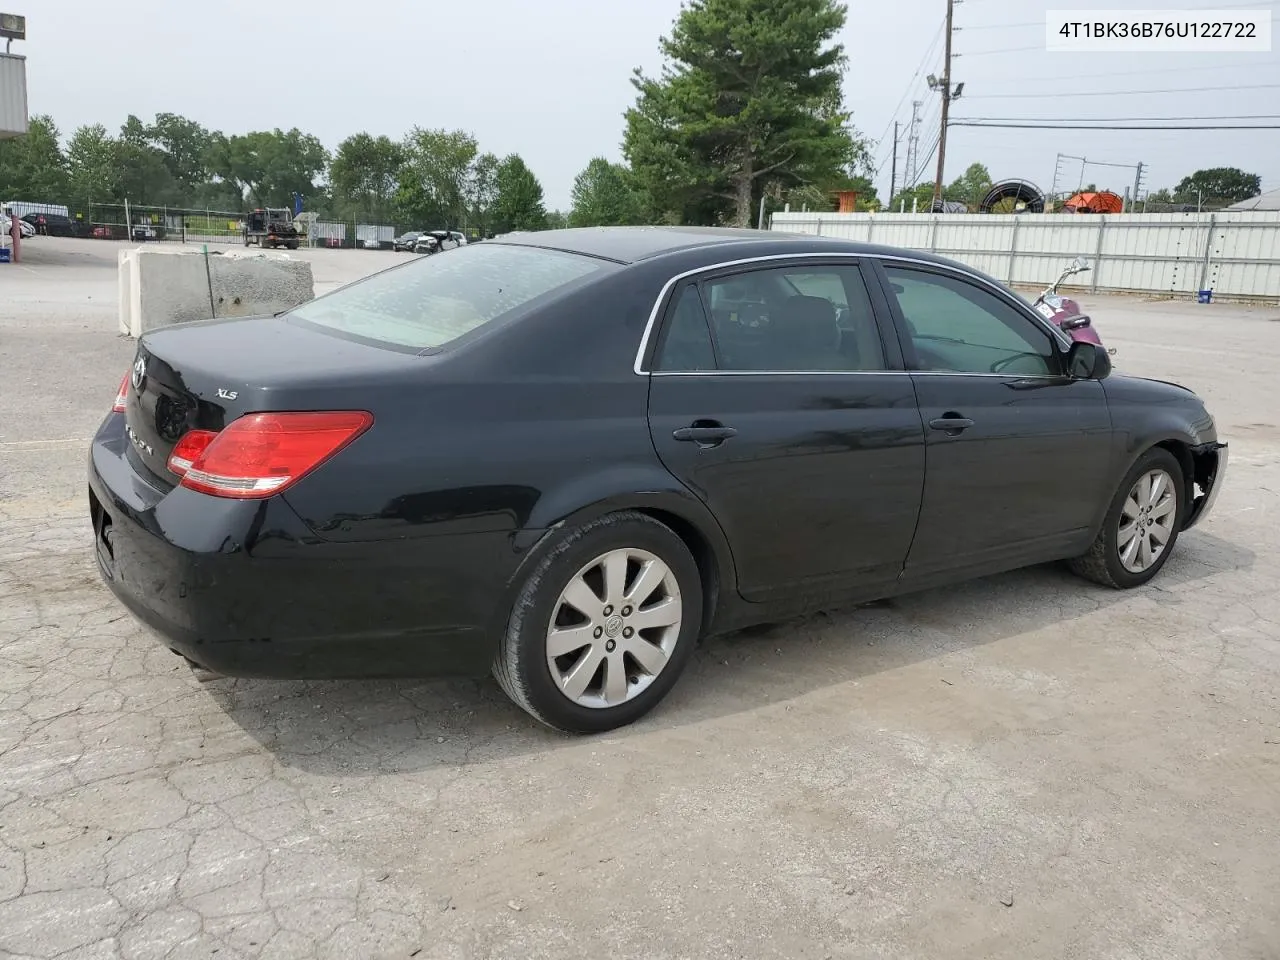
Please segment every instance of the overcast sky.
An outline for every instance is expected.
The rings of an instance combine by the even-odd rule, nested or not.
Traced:
[[[679,0],[372,0],[357,4],[326,0],[116,0],[0,0],[5,11],[27,14],[29,39],[13,47],[28,57],[30,111],[52,114],[66,137],[79,124],[100,122],[115,130],[130,112],[147,120],[158,111],[177,112],[226,133],[294,126],[318,136],[330,148],[357,130],[398,137],[414,125],[468,129],[488,152],[521,154],[544,184],[548,208],[567,208],[573,176],[596,154],[619,160],[623,110],[634,100],[631,69],[658,70],[658,42],[679,11]],[[957,10],[955,78],[967,84],[952,116],[1039,118],[1150,117],[1280,114],[1280,90],[1255,87],[1280,83],[1280,53],[1194,54],[1047,54],[1042,25],[1019,26],[1042,18],[1045,9],[1157,6],[1112,0],[966,0]],[[952,129],[945,179],[949,181],[973,161],[984,162],[995,178],[1022,177],[1050,189],[1058,153],[1148,167],[1147,188],[1167,187],[1201,166],[1238,166],[1261,175],[1266,189],[1280,187],[1280,131],[1103,132]],[[892,135],[881,139],[895,117],[903,122],[902,166],[912,99],[922,99],[921,160],[936,141],[937,97],[928,93],[923,77],[940,66],[943,0],[855,1],[842,39],[849,57],[845,102],[883,164],[877,183],[885,199]],[[1093,167],[1084,177],[1122,192],[1134,171]],[[1181,9],[1267,7],[1256,2],[1164,0]],[[1079,163],[1063,165],[1064,186],[1075,187],[1081,175]],[[1239,89],[1182,93],[1133,93],[1191,87],[1234,87]],[[1115,92],[1114,96],[1071,97],[1081,91]]]

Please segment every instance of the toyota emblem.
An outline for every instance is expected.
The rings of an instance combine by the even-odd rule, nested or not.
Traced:
[[[146,359],[140,356],[133,366],[130,381],[132,387],[136,390],[140,389],[146,374]]]

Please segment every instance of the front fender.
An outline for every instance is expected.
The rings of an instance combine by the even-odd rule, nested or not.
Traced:
[[[1195,477],[1193,451],[1203,449],[1217,441],[1216,425],[1196,393],[1177,384],[1119,376],[1102,380],[1111,411],[1113,426],[1112,490],[1115,491],[1140,457],[1153,447],[1166,445],[1178,456],[1184,467],[1187,503],[1191,502]],[[1109,498],[1101,507],[1096,519],[1095,531],[1100,528],[1110,504]]]

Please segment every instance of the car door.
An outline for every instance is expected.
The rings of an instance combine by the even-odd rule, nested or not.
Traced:
[[[800,590],[842,593],[873,589],[900,576],[917,519],[924,476],[924,438],[912,388],[889,324],[879,322],[862,269],[854,262],[805,263],[775,260],[687,279],[672,290],[651,362],[649,421],[654,447],[665,466],[711,508],[729,540],[737,569],[739,592],[749,600],[762,601]],[[875,289],[883,321],[883,295]]]
[[[1102,383],[1065,377],[1065,345],[1009,293],[954,269],[885,260],[880,267],[906,361],[912,372],[925,431],[926,477],[919,526],[907,563],[907,576],[916,578],[952,569],[994,568],[1059,557],[1085,545],[1100,505],[1110,495],[1111,419]]]

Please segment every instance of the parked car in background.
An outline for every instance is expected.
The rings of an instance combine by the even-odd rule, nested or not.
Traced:
[[[19,230],[22,238],[28,238],[36,235],[36,228],[30,223],[23,219],[19,219]],[[3,231],[5,241],[9,241],[11,226],[11,220],[7,215],[0,214],[0,231]]]
[[[422,231],[409,231],[394,239],[393,244],[393,250],[398,251],[405,251],[412,252],[418,239],[422,235]]]
[[[465,236],[458,231],[436,230],[430,230],[420,236],[415,246],[416,253],[434,253],[454,249],[467,243]]]
[[[77,223],[69,217],[51,213],[28,213],[22,217],[23,221],[31,225],[36,235],[67,236],[76,236],[79,232]]]
[[[1085,578],[1115,588],[1136,588],[1156,577],[1183,533],[1207,517],[1222,486],[1228,453],[1201,398],[1177,384],[1114,374],[1105,348],[1070,335],[990,276],[927,253],[772,231],[645,227],[526,232],[406,263],[272,317],[187,323],[147,333],[89,450],[88,505],[98,566],[113,593],[175,652],[217,673],[251,677],[416,676],[492,671],[507,694],[534,717],[561,730],[598,733],[637,720],[674,686],[700,637],[843,603],[858,603],[1060,559]]]

